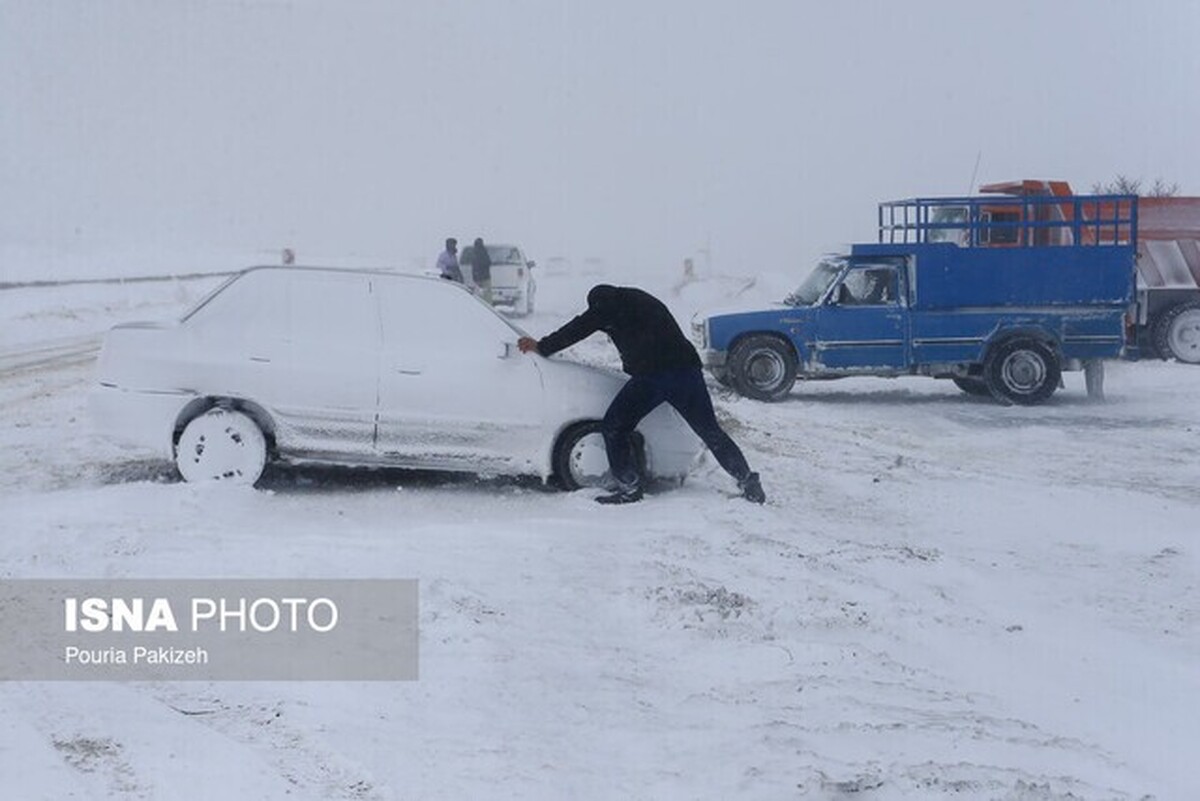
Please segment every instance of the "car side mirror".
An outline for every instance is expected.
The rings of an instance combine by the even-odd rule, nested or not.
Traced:
[[[532,260],[528,260],[526,263],[527,267],[531,269],[535,267],[536,267],[536,261]]]

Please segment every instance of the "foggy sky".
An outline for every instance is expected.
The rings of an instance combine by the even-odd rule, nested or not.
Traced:
[[[1179,182],[1185,194],[1199,194],[1200,2],[819,2],[450,2],[115,0],[0,0],[0,244],[296,249],[301,253],[373,255],[404,265],[414,256],[433,260],[445,235],[522,242],[532,258],[597,256],[642,269],[676,269],[685,256],[735,274],[794,264],[800,273],[822,252],[872,236],[878,200],[968,191],[978,157],[977,183],[1026,177],[1061,178],[1084,190],[1117,174]]]

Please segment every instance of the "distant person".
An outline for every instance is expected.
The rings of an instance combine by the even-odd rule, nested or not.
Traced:
[[[478,287],[478,292],[483,299],[490,304],[492,303],[492,291],[491,268],[492,264],[490,256],[482,238],[476,238],[472,247],[471,263],[473,283]]]
[[[736,479],[745,499],[760,504],[766,500],[758,474],[751,471],[741,450],[718,424],[702,371],[702,364],[695,349],[664,304],[644,290],[600,284],[589,290],[587,310],[540,340],[522,336],[517,344],[522,352],[549,356],[600,330],[607,333],[620,353],[624,371],[631,376],[610,404],[601,425],[612,476],[617,486],[614,493],[596,498],[599,503],[619,504],[639,501],[643,496],[633,456],[632,434],[639,421],[665,401],[677,411],[713,453],[720,465]]]
[[[439,256],[437,260],[437,267],[442,278],[463,284],[463,275],[457,258],[457,239],[448,237],[445,241],[445,249]]]

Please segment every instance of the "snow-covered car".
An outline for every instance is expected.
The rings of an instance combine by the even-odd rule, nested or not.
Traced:
[[[491,260],[492,302],[498,308],[515,316],[526,316],[533,312],[537,285],[533,275],[534,261],[527,260],[520,247],[509,244],[489,244],[485,245]],[[470,286],[473,282],[472,275],[473,245],[467,245],[462,251],[460,262],[465,280]]]
[[[620,374],[563,360],[518,353],[515,342],[523,333],[457,282],[377,271],[292,267],[255,267],[235,275],[176,322],[124,324],[106,334],[90,405],[99,433],[111,439],[152,450],[174,461],[185,480],[223,479],[243,483],[255,483],[267,461],[421,468],[485,474],[537,475],[571,489],[605,484],[608,465],[597,423],[624,380]],[[641,458],[648,477],[683,479],[701,446],[677,414],[665,404],[639,425]]]

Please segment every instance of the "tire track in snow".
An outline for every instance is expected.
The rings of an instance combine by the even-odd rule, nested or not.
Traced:
[[[194,717],[185,715],[156,697],[156,685],[74,682],[6,687],[1,693],[7,717],[17,719],[26,733],[56,752],[78,785],[86,790],[82,797],[131,799],[192,798],[201,786],[206,798],[252,798],[264,801],[290,801],[331,798],[322,788],[304,786],[263,759],[241,741],[202,724]],[[19,777],[5,782],[12,798],[37,798],[22,789]]]
[[[101,338],[98,334],[87,336],[50,340],[0,352],[0,379],[25,372],[46,369],[58,369],[88,363],[95,359],[100,349]]]
[[[254,693],[254,701],[242,702],[220,698],[213,686],[202,692],[174,691],[170,685],[162,685],[148,690],[148,696],[195,724],[203,726],[241,749],[253,752],[293,786],[321,801],[381,801],[391,797],[389,792],[376,787],[377,783],[364,768],[342,753],[325,749],[300,727],[290,721],[292,709],[286,701],[267,701],[264,693]]]

